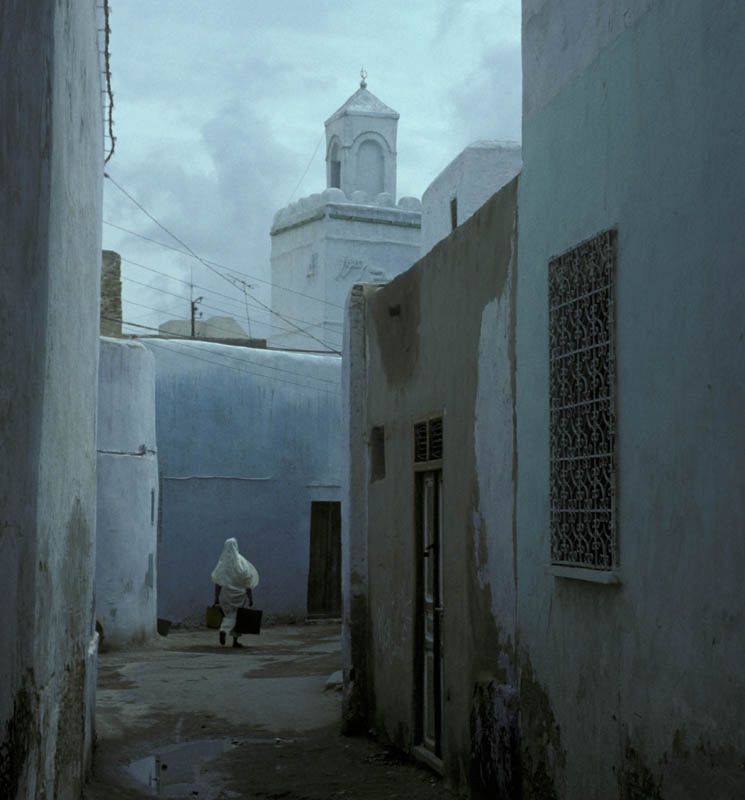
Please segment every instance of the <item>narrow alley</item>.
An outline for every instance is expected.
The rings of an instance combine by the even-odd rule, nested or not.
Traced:
[[[100,653],[96,715],[97,738],[94,774],[84,793],[86,800],[153,797],[188,798],[278,798],[337,799],[398,798],[442,800],[454,797],[434,773],[407,760],[366,736],[347,737],[340,734],[341,694],[333,675],[341,667],[340,632],[338,623],[266,627],[258,637],[244,637],[245,648],[218,647],[216,630],[177,630],[142,647]]]

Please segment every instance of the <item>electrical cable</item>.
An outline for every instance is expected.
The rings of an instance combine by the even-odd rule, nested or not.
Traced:
[[[292,193],[287,201],[287,205],[291,204],[292,199],[297,191],[308,172],[313,161],[314,160],[321,143],[325,135],[325,130],[321,135],[314,150],[308,163],[301,177]]]
[[[199,288],[224,298],[230,302],[242,306],[241,301],[219,292],[213,291],[206,287],[173,277],[161,272],[122,258],[122,260],[151,271],[190,287]],[[190,303],[191,297],[174,293],[151,284],[147,284],[127,276],[123,276],[121,280],[141,286],[150,290],[171,296]],[[217,306],[204,302],[200,306],[235,318],[245,309],[240,307],[240,312],[236,310]],[[283,332],[292,332],[292,329],[269,322],[264,322],[263,324],[276,331]],[[289,317],[301,323],[307,323],[309,328],[322,328],[322,323],[313,323],[299,318]],[[142,306],[169,315],[177,313],[166,309]],[[342,334],[334,331],[326,331],[326,333],[341,338]],[[136,305],[144,305],[125,298],[124,303]],[[262,310],[260,305],[256,304],[252,308]],[[245,304],[248,305],[248,296],[244,295]]]
[[[177,351],[181,355],[192,357],[203,362],[262,378],[288,384],[315,391],[319,391],[336,396],[340,396],[340,392],[334,392],[319,386],[287,380],[269,375],[254,372],[251,370],[241,369],[213,359],[199,357],[182,351]],[[263,364],[253,361],[223,354],[218,354],[220,358],[226,359],[242,364],[249,364],[264,369],[285,372],[301,377],[333,385],[338,385],[336,381],[322,378],[317,378],[310,375],[303,375],[292,370],[286,370],[282,368]],[[155,327],[133,323],[122,318],[105,315],[100,315],[102,319],[146,330],[160,332]],[[144,337],[149,343],[162,344],[159,340],[202,341],[177,334],[168,334],[168,337]],[[313,353],[309,355],[328,355],[321,353]]]
[[[182,240],[161,223],[140,203],[108,174],[104,171],[104,177],[108,179],[113,185],[129,199],[149,218],[165,232],[181,245],[197,260],[220,277],[234,285],[236,281],[221,272],[199,256]],[[340,351],[335,350],[320,339],[306,331],[304,331],[282,315],[272,309],[261,301],[254,297],[253,299],[264,307],[268,311],[289,324],[330,351],[335,353],[341,355]],[[244,290],[246,290],[245,281],[244,284]]]
[[[289,293],[295,294],[322,304],[336,308],[343,309],[343,305],[332,303],[324,299],[313,296],[281,285],[257,276],[249,274],[215,261],[205,259],[206,262],[214,266],[252,280],[257,281]],[[182,255],[193,257],[188,251],[180,249],[141,234],[137,232],[106,220],[103,220],[104,224],[122,231],[126,233]]]
[[[162,338],[177,339],[189,341],[194,341],[195,339],[188,335],[168,332],[155,327],[127,322],[122,319],[113,321],[119,321],[123,324],[155,331],[159,333]],[[237,359],[226,354],[222,357],[230,359],[237,360],[243,363],[250,363],[265,369],[271,369],[292,374],[303,378],[302,374],[295,371],[273,366],[265,365],[245,359]],[[134,302],[131,304],[155,311],[163,312],[163,309],[158,309],[139,303]],[[233,332],[228,329],[215,325],[218,330],[222,330],[228,333]],[[311,378],[323,382],[334,383],[336,382],[320,378]],[[210,341],[203,339],[199,339],[199,341]],[[232,338],[228,336],[224,338]],[[320,355],[326,355],[325,353]]]

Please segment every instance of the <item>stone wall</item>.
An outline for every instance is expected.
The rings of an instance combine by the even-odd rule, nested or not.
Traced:
[[[121,272],[121,256],[114,251],[102,250],[101,296],[101,306],[100,313],[101,317],[100,332],[101,336],[110,337],[120,337],[122,332],[122,295]]]

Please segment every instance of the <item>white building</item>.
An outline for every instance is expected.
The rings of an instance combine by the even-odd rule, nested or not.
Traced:
[[[124,646],[155,636],[157,614],[156,591],[157,565],[158,468],[155,435],[155,361],[153,356],[140,342],[102,337],[100,344],[97,440],[97,518],[95,590],[97,615],[104,619],[104,634],[107,645]]]
[[[479,140],[470,144],[444,168],[425,191],[422,200],[421,256],[425,255],[454,229],[469,218],[495,193],[515,177],[522,167],[520,143],[511,141]]]
[[[272,308],[276,315],[275,324],[286,329],[269,339],[272,347],[340,351],[345,299],[352,285],[360,282],[385,283],[406,269],[420,256],[421,204],[417,198],[405,197],[396,202],[396,139],[399,114],[368,91],[363,79],[359,89],[326,121],[327,189],[302,199],[276,212],[271,230]]]

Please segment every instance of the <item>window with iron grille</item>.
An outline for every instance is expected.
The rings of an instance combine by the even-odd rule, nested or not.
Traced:
[[[614,282],[616,254],[616,230],[608,230],[551,260],[548,271],[549,325],[550,469],[550,507],[551,559],[553,564],[611,571],[618,566],[616,515],[616,455]]]
[[[442,417],[433,417],[426,420],[415,423],[414,428],[414,461],[418,464],[441,460],[443,456],[443,422]]]

